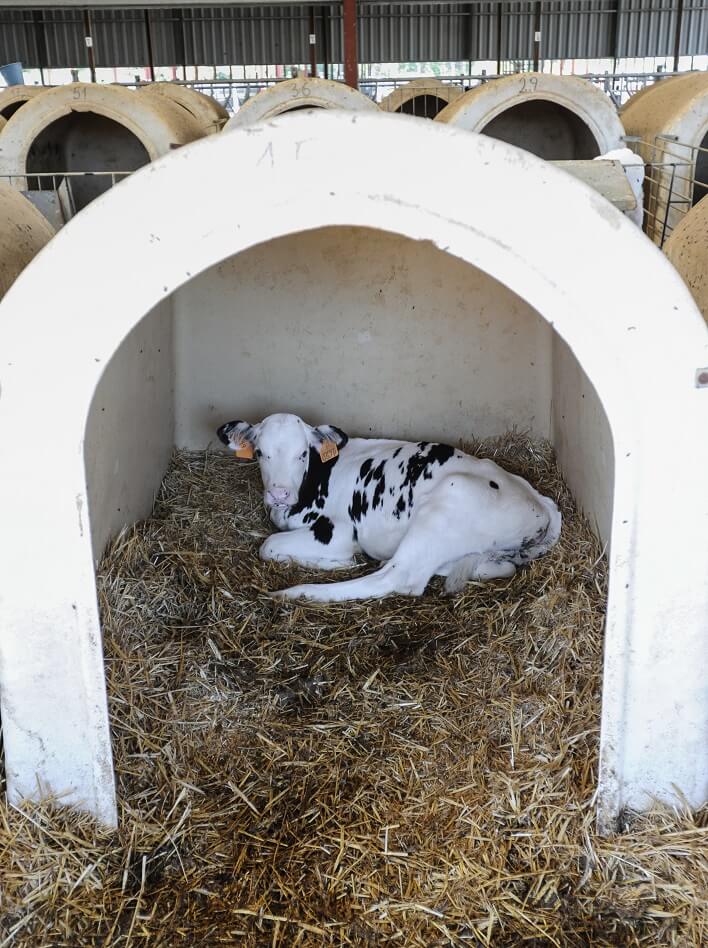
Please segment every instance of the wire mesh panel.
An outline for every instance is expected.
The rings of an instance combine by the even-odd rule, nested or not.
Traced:
[[[35,172],[23,175],[9,174],[0,174],[0,182],[4,182],[21,191],[30,194],[51,192],[56,195],[57,203],[60,209],[62,222],[66,222],[88,203],[107,191],[132,173],[131,171],[57,171],[55,172]]]
[[[625,142],[634,151],[641,156],[645,164],[644,205],[644,231],[653,242],[662,247],[671,233],[686,214],[696,203],[708,194],[708,147],[691,145],[681,142],[675,136],[659,135],[651,140],[628,137]]]

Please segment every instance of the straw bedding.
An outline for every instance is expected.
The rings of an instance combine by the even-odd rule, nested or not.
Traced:
[[[565,518],[562,540],[552,553],[508,581],[468,586],[463,594],[446,599],[437,580],[423,598],[324,606],[275,602],[266,593],[315,574],[257,560],[257,546],[269,531],[256,468],[219,455],[176,453],[151,519],[122,534],[107,552],[98,572],[121,823],[118,833],[102,831],[85,815],[57,813],[48,805],[19,812],[0,807],[0,945],[27,946],[339,945],[466,946],[697,946],[708,942],[706,814],[659,812],[640,818],[627,814],[615,839],[599,839],[593,828],[606,574],[603,554],[558,475],[549,447],[515,435],[472,449],[495,457],[559,501]]]

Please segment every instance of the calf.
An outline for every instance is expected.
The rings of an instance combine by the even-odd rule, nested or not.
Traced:
[[[292,414],[273,414],[256,425],[234,420],[218,428],[219,439],[241,457],[257,457],[264,487],[264,502],[273,523],[283,532],[271,535],[259,549],[262,559],[289,562],[325,569],[352,567],[359,552],[385,564],[371,575],[336,583],[299,585],[276,594],[284,597],[335,601],[386,596],[392,594],[421,595],[433,575],[446,576],[445,591],[456,592],[470,579],[483,580],[512,576],[517,567],[548,552],[558,540],[562,517],[554,502],[536,492],[526,480],[507,472],[490,460],[481,460],[445,444],[352,438],[334,426],[312,427]]]

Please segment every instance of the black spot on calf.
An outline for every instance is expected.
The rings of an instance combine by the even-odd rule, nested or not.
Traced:
[[[372,501],[372,509],[377,509],[378,505],[383,507],[383,496],[385,492],[386,482],[384,476],[381,476],[374,491]]]
[[[455,449],[449,445],[443,444],[433,444],[430,449],[427,456],[430,463],[434,463],[436,462],[442,466],[455,455]]]
[[[311,528],[316,540],[325,545],[329,544],[332,538],[334,526],[331,520],[324,516],[319,516]]]
[[[363,514],[363,502],[366,498],[359,490],[355,490],[352,497],[352,501],[348,509],[349,516],[354,521],[360,521]]]
[[[400,487],[408,489],[408,501],[409,507],[413,507],[413,499],[414,489],[421,477],[425,480],[430,480],[433,476],[432,468],[434,464],[444,465],[455,455],[455,449],[448,445],[440,444],[430,444],[426,442],[420,442],[417,446],[417,450],[408,458],[406,473]]]
[[[495,490],[499,490],[499,486],[495,481],[491,480],[489,482],[489,486]]]
[[[300,486],[297,503],[290,509],[290,515],[294,515],[315,507],[321,509],[325,506],[325,502],[328,495],[330,476],[338,461],[339,455],[326,463],[322,462],[318,450],[311,446],[310,451],[308,469]]]
[[[412,489],[421,477],[426,480],[433,479],[432,466],[437,463],[442,466],[453,457],[455,452],[453,448],[447,445],[439,444],[430,444],[426,442],[419,442],[417,451],[408,459],[406,475],[403,485]],[[428,447],[427,453],[424,453]]]

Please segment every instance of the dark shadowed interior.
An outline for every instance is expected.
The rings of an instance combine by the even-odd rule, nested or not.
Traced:
[[[0,110],[0,116],[6,120],[8,120],[29,100],[25,99],[20,99],[9,104]]]
[[[529,151],[546,160],[585,160],[597,157],[600,153],[599,146],[589,128],[577,114],[554,102],[540,99],[534,99],[512,106],[496,117],[484,127],[483,133]]]
[[[433,119],[437,116],[439,112],[449,104],[446,100],[434,95],[427,94],[417,96],[404,102],[396,111],[400,113]]]
[[[692,206],[696,204],[708,194],[708,132],[702,140],[700,144],[701,151],[697,153],[693,194],[692,199]]]
[[[50,172],[56,175],[56,179],[30,179],[29,186],[35,190],[52,190],[60,185],[64,171],[131,172],[150,162],[148,152],[136,136],[120,123],[93,112],[72,112],[47,126],[35,139],[28,154],[26,170],[30,172]],[[71,188],[76,210],[80,210],[111,186],[111,176],[71,178]]]
[[[290,107],[284,110],[282,114],[304,110],[318,109],[319,110],[325,107],[312,104],[304,104]]]

